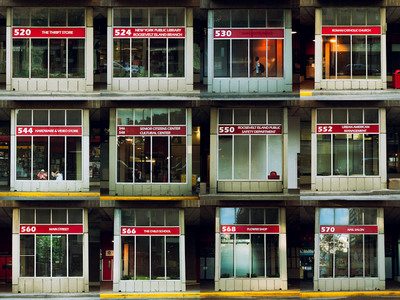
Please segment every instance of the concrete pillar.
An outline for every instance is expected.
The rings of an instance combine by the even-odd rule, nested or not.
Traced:
[[[377,251],[378,261],[377,260],[378,271],[379,285],[381,290],[385,290],[385,248],[384,227],[384,208],[378,208],[377,214],[378,230],[378,239],[377,243],[378,243],[377,247],[378,247]]]
[[[11,92],[12,88],[12,26],[12,9],[11,7],[7,7],[6,16],[6,90]]]
[[[219,291],[220,272],[221,264],[221,253],[220,246],[221,242],[220,237],[220,209],[218,206],[216,209],[215,231],[215,265],[214,263],[215,269],[215,274],[214,278],[215,284],[215,291]]]
[[[186,87],[186,91],[193,91],[193,81],[194,77],[193,68],[193,47],[194,43],[193,30],[193,8],[189,7],[190,8],[186,8],[186,38],[185,49],[186,47],[185,71]]]
[[[381,69],[382,87],[383,89],[387,89],[387,66],[386,45],[386,33],[387,29],[386,16],[386,8],[382,8],[380,9],[381,19]]]
[[[284,108],[283,109],[283,114],[282,121],[283,119],[282,126],[282,152],[283,168],[282,172],[283,188],[283,193],[288,193],[288,170],[289,172],[288,163],[288,112],[288,108],[286,107]]]
[[[217,130],[218,110],[215,108],[211,108],[210,111],[210,194],[214,194],[217,193],[217,170],[218,166],[217,162],[218,158],[218,143],[217,138],[218,140]]]
[[[112,8],[108,8],[107,13],[107,90],[112,90],[112,82],[113,62],[113,40],[112,19]]]
[[[113,292],[118,292],[120,291],[119,286],[121,271],[121,233],[120,235],[121,227],[121,209],[114,209],[114,241],[113,248],[114,252],[113,263]]]
[[[116,189],[116,154],[116,109],[114,108],[110,108],[110,121],[109,142],[109,194],[111,195],[115,195]]]
[[[208,10],[208,18],[207,39],[207,52],[208,52],[207,56],[208,76],[207,80],[208,92],[212,92],[213,88],[214,70],[214,41],[213,36],[214,36],[213,32],[214,20],[214,11],[212,10]]]
[[[83,113],[83,126],[82,131],[83,129],[82,144],[82,154],[83,152],[82,159],[82,190],[85,191],[89,191],[90,187],[89,169],[90,159],[89,155],[90,151],[90,129],[89,110],[84,108]]]
[[[190,194],[192,190],[192,161],[193,153],[192,148],[193,150],[192,143],[192,109],[188,107],[187,112],[187,161],[186,165],[187,169],[186,171],[187,177],[187,193]]]
[[[281,289],[283,290],[287,290],[288,288],[288,283],[287,262],[287,241],[286,220],[286,210],[283,206],[279,209],[280,213],[280,225],[279,246],[280,276],[280,278],[282,282]]]
[[[315,247],[314,252],[314,267],[313,286],[313,290],[318,292],[319,288],[318,280],[319,274],[319,216],[320,210],[316,206],[315,211],[315,234],[314,243]]]
[[[83,215],[84,213],[83,222],[84,220],[83,227],[83,267],[84,287],[83,285],[84,290],[81,292],[89,292],[89,234],[88,215],[88,211],[87,209],[83,209]],[[80,292],[82,291],[77,291]]]
[[[322,71],[323,66],[322,55],[322,9],[320,8],[316,8],[315,11],[315,80],[314,89],[317,90],[321,89]]]
[[[312,109],[311,114],[311,190],[314,191],[316,190],[316,182],[317,168],[316,164],[317,150],[317,138],[315,130],[316,128],[316,123],[317,111],[316,109]]]
[[[12,227],[12,292],[14,293],[18,293],[19,291],[19,282],[20,262],[20,248],[19,225],[19,209],[17,208],[13,208]]]
[[[10,157],[9,155],[10,163],[10,191],[14,191],[15,189],[16,168],[16,151],[17,145],[15,127],[16,127],[15,110],[11,108],[10,121]]]
[[[94,61],[93,54],[94,37],[93,18],[93,8],[91,7],[87,7],[86,10],[86,37],[85,42],[86,56],[85,65],[86,71],[85,69],[86,79],[86,91],[88,92],[93,91],[93,79],[94,75],[93,70],[93,59]]]
[[[380,108],[379,111],[380,126],[379,147],[379,172],[381,183],[381,189],[386,189],[387,187],[387,151],[386,144],[387,146],[386,138],[387,140],[386,121],[386,109],[384,108]]]
[[[284,91],[289,92],[287,91],[292,91],[293,76],[292,71],[293,67],[292,60],[292,18],[291,9],[286,9],[285,12],[285,30],[284,53],[284,78],[285,86]]]

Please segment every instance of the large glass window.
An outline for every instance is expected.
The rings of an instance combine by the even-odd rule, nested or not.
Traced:
[[[30,136],[28,130],[32,130],[36,127],[62,127],[67,129],[71,126],[82,126],[82,110],[16,110],[16,126],[29,126],[29,128],[24,128],[26,131],[24,136],[17,135],[16,142],[17,146],[16,159],[16,180],[82,180],[82,136],[68,136],[56,135]]]
[[[334,175],[345,176],[375,176],[379,175],[379,134],[369,134],[365,133],[355,134],[341,134],[325,132],[317,134],[317,176],[330,176]],[[378,109],[317,109],[317,125],[338,124],[342,125],[353,124],[354,126],[366,124],[374,125],[379,124]]]
[[[221,241],[221,278],[233,278],[237,277],[252,278],[279,277],[279,234],[261,234],[257,233],[251,234],[231,233],[227,234],[225,233],[220,235]],[[221,218],[221,225],[231,225],[238,224],[242,225],[259,224],[267,225],[279,224],[279,209],[275,208],[259,208],[255,209],[241,208],[220,208]]]
[[[186,155],[187,151],[186,136],[173,135],[165,136],[138,136],[119,136],[117,140],[117,182],[154,183],[179,183],[186,182]],[[119,109],[117,112],[117,125],[125,125],[129,124],[142,125],[147,125],[186,126],[186,109]]]
[[[79,277],[83,276],[83,234],[20,234],[20,277]],[[37,224],[43,225],[58,224],[83,224],[83,209],[20,209],[20,224],[34,225]]]
[[[281,120],[282,110],[278,109],[219,109],[219,126],[225,126],[219,128],[218,145],[218,180],[279,180],[282,173],[282,138],[281,134],[257,134],[257,130],[263,130],[268,126],[281,128]],[[246,134],[226,134],[225,130],[232,128],[238,124],[257,128],[254,133]],[[232,127],[224,127],[227,125],[232,125]]]

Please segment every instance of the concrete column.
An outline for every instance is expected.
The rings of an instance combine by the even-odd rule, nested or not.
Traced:
[[[300,116],[292,116],[288,118],[288,168],[290,171],[288,174],[288,189],[298,189],[298,175],[297,158],[297,154],[300,153]]]
[[[13,208],[12,227],[12,292],[14,293],[18,293],[19,291],[19,282],[20,262],[20,248],[19,225],[20,222],[19,217],[19,209],[17,208]]]
[[[185,45],[186,49],[185,70],[186,87],[186,91],[193,91],[193,80],[194,76],[193,71],[193,47],[194,43],[193,30],[193,8],[189,7],[190,8],[186,8],[186,41]]]
[[[379,172],[381,183],[381,189],[386,189],[387,187],[387,150],[386,145],[387,145],[386,141],[387,137],[386,124],[386,109],[384,108],[380,108],[379,111],[380,128],[379,145]]]
[[[286,210],[283,206],[279,209],[280,213],[280,226],[279,245],[279,249],[280,271],[280,278],[282,282],[282,287],[281,285],[282,290],[287,290],[288,288],[288,283],[287,262],[287,241],[286,220]]]
[[[214,36],[213,32],[214,16],[214,11],[212,10],[208,10],[208,18],[207,39],[207,52],[208,52],[207,56],[208,76],[207,80],[208,92],[212,92],[213,88],[214,70],[214,41],[213,36]]]
[[[286,9],[285,12],[285,30],[284,53],[284,73],[285,91],[292,91],[293,76],[292,71],[293,66],[292,61],[292,18],[291,9]]]
[[[210,194],[214,194],[217,193],[217,172],[218,164],[217,166],[218,146],[217,126],[218,110],[215,108],[211,108],[210,111]]]
[[[192,143],[192,109],[188,107],[187,112],[187,161],[186,165],[187,169],[186,171],[187,177],[187,193],[191,195],[192,189],[192,161],[193,153],[192,148],[193,150]]]
[[[114,108],[110,108],[110,122],[109,143],[109,194],[111,195],[115,195],[116,189],[116,150],[117,152],[116,145],[116,109]]]
[[[283,193],[288,193],[288,169],[289,171],[288,165],[289,161],[288,154],[288,109],[286,106],[284,109],[283,107],[282,128],[282,152],[283,168],[282,172],[283,188]]]
[[[180,222],[179,220],[180,227],[180,231],[181,233],[179,238],[180,258],[180,269],[181,291],[186,291],[186,268],[185,241],[185,227],[184,210],[180,208],[179,212]]]
[[[15,114],[15,110],[11,108],[10,123],[10,157],[9,155],[10,163],[10,191],[14,191],[15,189],[16,169],[16,147],[17,145],[15,127],[16,123]]]
[[[6,17],[6,89],[7,91],[11,91],[13,87],[12,86],[12,26],[12,8],[8,7],[7,6]]]
[[[83,238],[83,264],[84,290],[81,292],[89,292],[89,234],[88,215],[88,211],[87,209],[83,209],[84,216],[83,221],[84,221],[83,225],[83,233],[84,231]]]
[[[322,9],[320,8],[316,8],[315,11],[315,82],[314,89],[317,90],[321,89],[322,71],[323,66],[322,57],[322,34],[321,36],[322,30]]]
[[[86,10],[86,37],[85,41],[86,57],[85,63],[86,71],[85,69],[86,79],[86,91],[88,92],[93,91],[93,76],[94,78],[93,69],[93,59],[94,61],[93,54],[94,37],[93,18],[93,8],[91,7],[87,7]]]
[[[379,284],[381,290],[385,290],[385,248],[384,227],[384,208],[378,208],[377,216],[378,228],[378,239],[377,243],[378,243],[377,247],[378,247],[377,251],[378,259],[377,264],[378,268],[378,272]]]
[[[83,113],[83,131],[82,152],[82,185],[83,191],[89,191],[90,187],[89,169],[90,159],[89,155],[90,151],[90,129],[89,110],[84,108]]]
[[[314,243],[315,247],[314,252],[314,268],[313,285],[313,289],[314,291],[318,291],[319,287],[318,283],[319,273],[319,212],[320,214],[319,208],[315,207],[315,236]]]
[[[215,284],[215,291],[219,291],[220,272],[221,264],[221,257],[220,242],[221,244],[220,235],[220,208],[218,207],[216,208],[215,233],[215,280],[214,278]]]
[[[315,130],[316,126],[317,109],[312,109],[311,114],[311,190],[314,191],[316,190],[316,177],[317,171],[316,173],[317,168],[316,164],[317,150],[317,138]]]
[[[383,89],[387,89],[387,66],[386,45],[386,33],[387,29],[386,16],[386,8],[382,8],[380,9],[381,19],[381,33],[382,31],[381,40],[381,71],[382,85]]]
[[[121,227],[121,210],[119,209],[114,209],[114,241],[113,248],[114,252],[113,263],[113,292],[120,292],[119,285],[121,274],[121,233],[120,235]]]
[[[112,82],[113,62],[113,40],[112,19],[112,8],[108,8],[107,15],[107,90],[112,90]]]

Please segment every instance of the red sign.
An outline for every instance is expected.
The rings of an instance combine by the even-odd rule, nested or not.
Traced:
[[[320,233],[328,233],[347,234],[345,233],[352,234],[377,234],[378,232],[378,226],[374,225],[376,226],[366,225],[368,226],[320,226]]]
[[[221,233],[279,233],[280,229],[279,225],[222,225],[221,228]]]
[[[146,38],[150,37],[155,38],[185,38],[185,28],[114,28],[113,35],[115,37],[127,37],[140,38],[138,37]]]
[[[20,225],[20,234],[83,234],[83,225]]]
[[[121,235],[125,236],[134,235],[144,235],[148,236],[155,235],[179,235],[180,233],[180,228],[178,227],[121,227]]]
[[[280,135],[282,132],[281,128],[283,127],[280,125],[238,125],[230,126],[220,125],[218,128],[218,133],[221,135],[231,135],[235,134],[240,135]]]
[[[23,126],[18,126],[16,132],[17,136],[41,136],[45,135],[72,136],[81,136],[82,134],[82,127],[55,127],[45,126],[41,127]]]
[[[186,135],[186,126],[118,126],[117,129],[117,134],[120,135],[128,135],[149,136],[159,136],[182,135]]]
[[[364,124],[348,124],[344,125],[317,125],[317,134],[324,134],[328,133],[341,134],[356,134],[367,133],[374,134],[374,133],[378,134],[379,132],[379,125],[377,124],[370,125]]]
[[[85,38],[85,28],[48,28],[13,28],[13,37],[16,38]]]
[[[214,29],[214,39],[220,39],[241,38],[284,38],[284,29]]]
[[[358,34],[367,35],[380,35],[381,33],[381,27],[379,26],[374,26],[372,27],[322,27],[322,34],[339,35],[354,35]]]

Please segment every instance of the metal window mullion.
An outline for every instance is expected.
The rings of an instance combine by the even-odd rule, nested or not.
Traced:
[[[67,273],[66,271],[67,277],[71,276],[69,274],[69,239],[69,235],[65,235],[66,237],[66,258],[67,264],[66,262],[67,271],[66,269]],[[67,224],[68,222],[68,209],[67,211]]]
[[[335,267],[336,263],[335,261],[336,255],[335,256],[336,252],[335,254],[336,247],[335,236],[333,233],[333,239],[332,237],[333,243],[333,256],[332,261],[333,259],[332,267],[333,265],[332,275],[334,279],[336,275],[335,269],[336,265]]]
[[[234,260],[233,263],[233,277],[236,278],[236,234],[234,234],[233,245],[233,256]],[[222,256],[222,253],[221,254]]]
[[[147,66],[147,70],[148,74],[147,77],[149,78],[151,77],[150,72],[151,74],[150,63],[150,56],[151,44],[151,40],[150,38],[146,38],[147,52],[146,50],[147,54],[147,62],[148,60]],[[150,9],[148,9],[148,14],[150,13]],[[150,16],[148,20],[150,21]]]
[[[353,135],[351,134],[346,134],[346,144],[347,150],[346,148],[347,158],[346,160],[347,164],[347,176],[349,176],[349,169],[350,165],[349,160],[350,156],[349,153],[350,155],[349,146],[349,135],[352,138]]]
[[[49,76],[50,74],[50,38],[48,38],[47,41],[48,45],[47,46],[48,50],[47,55],[47,79],[51,77]]]
[[[167,182],[169,183],[170,182],[171,166],[171,144],[172,136],[168,136],[168,152],[167,156],[168,170],[168,175],[167,173],[168,178]]]
[[[50,144],[51,146],[50,139],[51,141],[51,136],[47,136],[47,147],[48,151],[47,156],[48,161],[47,166],[47,172],[48,176],[50,175],[51,175],[50,170],[50,159],[51,151]],[[50,180],[49,177],[48,178],[47,176],[47,180]]]
[[[137,254],[136,250],[137,246],[137,238],[138,237],[134,236],[134,259],[133,257],[134,261],[134,280],[136,280],[137,266],[136,260]],[[136,218],[135,219],[136,221]]]
[[[350,271],[351,273],[350,257],[350,234],[348,234],[348,254],[347,252],[348,258],[348,276],[346,277],[350,278],[351,276],[349,275],[351,275]]]
[[[362,139],[363,145],[363,176],[366,176],[365,171],[365,159],[366,161],[365,152],[365,134],[362,134],[363,140]]]
[[[66,43],[65,47],[66,51],[65,55],[66,59],[66,78],[69,79],[69,66],[68,68],[69,64],[69,40],[67,37],[65,40]]]
[[[335,80],[337,80],[337,61],[338,51],[337,47],[338,43],[338,37],[339,36],[335,35],[335,42],[336,40],[335,47]]]
[[[366,79],[368,79],[368,37],[366,34],[365,39],[365,49],[366,65]]]
[[[266,62],[265,62],[268,67],[268,65],[268,39],[265,39],[266,46],[265,49],[266,47],[265,51],[266,57]],[[268,78],[268,68],[269,67],[264,68],[265,70],[265,77]]]
[[[152,253],[151,249],[152,236],[149,236],[149,279],[151,283],[152,277],[152,267],[151,269],[152,265]]]
[[[169,59],[168,55],[169,53],[169,40],[170,39],[166,38],[166,75],[167,79],[169,76],[168,71],[169,67],[168,69]],[[168,16],[167,19],[168,21]]]
[[[164,280],[168,279],[167,278],[167,254],[166,256],[167,251],[166,247],[167,245],[166,240],[167,236],[163,236],[164,240],[164,252],[163,250],[164,254]]]
[[[131,80],[132,76],[132,38],[129,38],[129,58],[130,56],[129,65],[129,77]],[[130,18],[130,23],[131,21],[131,16]]]
[[[33,165],[34,163],[33,158],[34,160],[33,153],[34,146],[33,141],[33,136],[29,137],[31,138],[31,180],[33,180]]]
[[[249,139],[248,148],[249,152],[248,161],[249,168],[248,175],[250,180],[252,179],[251,172],[252,167],[251,162],[251,147],[252,139],[252,135],[249,135]]]
[[[334,158],[333,145],[333,138],[334,134],[330,134],[331,144],[331,176],[333,176],[334,175],[333,170],[333,162]]]
[[[366,263],[365,262],[365,235],[362,235],[363,245],[363,258],[362,256],[363,262],[363,275],[364,279],[366,277],[365,270]]]
[[[150,140],[150,183],[153,183],[152,172],[153,174],[153,167],[152,163],[153,159],[153,137],[151,136],[149,136]]]
[[[353,44],[352,45],[353,41],[353,36],[350,35],[350,79],[353,79],[353,67],[352,63],[353,59],[353,46],[352,48]]]
[[[248,46],[247,48],[248,52],[247,50],[248,54],[247,52],[248,65],[247,63],[248,67],[248,72],[247,77],[250,77],[251,73],[250,75],[250,62],[251,64],[250,57],[250,39],[247,40]],[[249,20],[248,21],[249,23]]]
[[[264,278],[268,277],[267,276],[267,251],[266,236],[268,235],[264,234]],[[264,212],[264,216],[265,218],[265,214]],[[265,221],[264,219],[264,223],[265,225]],[[265,213],[265,210],[264,211]]]
[[[37,257],[36,248],[36,234],[34,234],[34,277],[36,277],[36,264],[37,266],[36,261],[36,255]]]
[[[53,235],[51,233],[50,235],[50,277],[54,277],[51,275],[53,275],[52,270],[53,272],[53,262],[52,257],[53,253],[52,249],[53,251],[53,238],[52,240]]]
[[[232,46],[233,42],[232,44],[232,39],[229,39],[230,47],[230,78],[232,78],[232,74],[233,74],[232,69],[233,65],[232,67],[232,57],[233,59],[232,54]]]
[[[249,251],[250,249],[249,262],[249,277],[251,280],[252,276],[252,247],[251,238],[251,234],[249,234],[249,249],[250,247]]]
[[[265,153],[266,159],[266,170],[264,178],[264,180],[267,180],[268,179],[269,157],[268,151],[269,147],[269,139],[268,135],[265,135],[266,143],[266,149]]]
[[[133,175],[132,178],[132,183],[135,183],[135,176],[136,178],[135,174],[136,170],[135,172],[136,167],[135,169],[136,150],[136,141],[135,136],[132,136],[132,154],[133,158],[132,165],[133,170],[132,168]]]
[[[32,48],[32,40],[30,37],[28,40],[28,50],[29,54],[28,52],[29,61],[28,66],[29,67],[28,74],[30,80],[32,75],[31,72],[31,66],[32,68],[31,60],[32,54],[31,56]]]
[[[235,139],[235,135],[232,135],[232,169],[231,176],[232,180],[235,180],[234,173],[235,168],[235,164],[234,161],[235,163],[234,154],[235,156],[234,149]]]
[[[64,176],[65,176],[64,180],[67,180],[68,176],[67,178],[67,143],[68,139],[67,141],[67,136],[65,136],[64,145]]]

